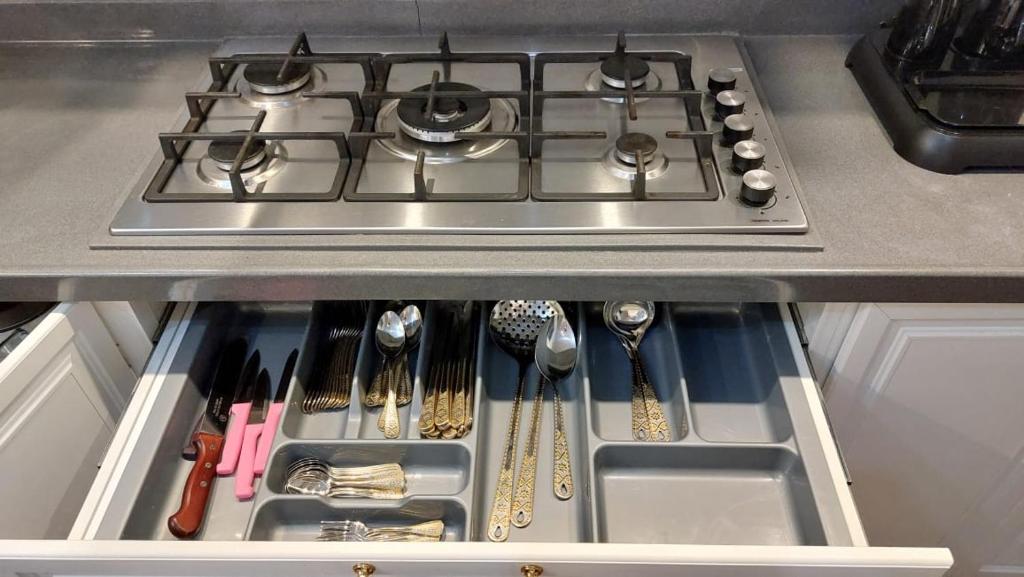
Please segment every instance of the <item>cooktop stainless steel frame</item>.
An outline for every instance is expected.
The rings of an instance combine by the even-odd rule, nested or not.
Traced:
[[[746,113],[755,124],[755,139],[767,147],[766,167],[778,177],[776,199],[764,208],[749,207],[738,198],[740,176],[730,171],[731,149],[720,145],[716,136],[714,153],[725,195],[714,201],[687,200],[607,201],[580,200],[564,201],[492,201],[478,202],[414,201],[244,202],[144,202],[143,192],[164,159],[159,153],[130,192],[108,229],[112,235],[265,235],[387,233],[462,234],[771,233],[805,233],[809,226],[782,152],[770,126],[770,112],[758,96],[756,77],[735,36],[638,36],[629,38],[629,50],[676,51],[692,56],[692,76],[698,90],[704,90],[708,70],[724,66],[735,70],[739,89],[747,93]],[[452,51],[465,52],[608,52],[616,45],[614,36],[550,38],[452,37]],[[436,52],[436,38],[366,38],[311,37],[311,43],[316,51],[396,53],[400,52]],[[217,57],[240,53],[287,52],[291,40],[284,38],[227,40],[217,52]],[[713,120],[709,104],[702,110],[708,129],[719,133],[722,123]],[[683,126],[664,127],[668,130],[687,129]]]

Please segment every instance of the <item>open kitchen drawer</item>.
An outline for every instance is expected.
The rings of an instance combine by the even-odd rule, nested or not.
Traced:
[[[630,440],[629,365],[623,349],[603,325],[599,304],[581,303],[566,306],[581,344],[577,369],[561,386],[576,490],[572,500],[560,501],[551,493],[551,398],[545,400],[533,523],[512,531],[509,543],[487,543],[486,526],[515,386],[516,364],[489,341],[482,320],[477,333],[473,427],[462,440],[420,440],[416,425],[437,303],[425,305],[424,336],[414,369],[417,395],[402,411],[402,438],[386,441],[371,423],[376,415],[359,402],[376,362],[372,338],[361,341],[351,406],[345,411],[307,415],[299,410],[330,315],[324,304],[220,304],[179,304],[147,368],[68,541],[0,541],[0,575],[55,574],[79,575],[310,576],[352,574],[354,563],[372,563],[378,575],[437,576],[516,576],[529,563],[551,576],[939,576],[953,563],[946,549],[874,548],[867,544],[819,398],[787,308],[774,305],[658,305],[656,320],[641,348],[671,430],[670,443],[641,443]],[[266,473],[252,501],[237,502],[230,479],[215,481],[203,530],[195,541],[176,541],[166,529],[166,519],[177,507],[190,463],[179,456],[204,403],[200,392],[225,341],[245,335],[276,380],[291,349],[301,350]],[[402,461],[409,479],[407,498],[397,502],[331,499],[282,493],[283,471],[294,458],[307,455]],[[403,520],[441,518],[446,522],[445,540],[439,543],[353,543],[313,541],[321,519]],[[529,413],[531,390],[524,405],[521,450]]]

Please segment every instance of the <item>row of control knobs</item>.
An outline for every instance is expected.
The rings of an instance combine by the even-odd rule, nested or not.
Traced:
[[[737,75],[729,68],[717,68],[710,71],[707,84],[709,91],[715,98],[715,114],[723,123],[721,139],[722,145],[732,147],[732,169],[742,175],[741,198],[747,203],[754,206],[763,206],[769,203],[775,195],[776,181],[775,176],[763,168],[766,152],[764,145],[753,140],[754,126],[750,119],[744,114],[746,99],[745,94],[736,90]]]

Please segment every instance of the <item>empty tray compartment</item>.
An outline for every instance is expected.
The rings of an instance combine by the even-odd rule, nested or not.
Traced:
[[[804,467],[796,453],[782,447],[605,445],[595,453],[595,505],[598,540],[602,542],[743,545],[827,545]]]
[[[418,441],[367,442],[344,441],[330,443],[292,442],[282,445],[272,457],[265,475],[266,486],[275,493],[285,493],[286,474],[289,467],[295,461],[305,458],[318,458],[333,466],[346,467],[355,467],[395,463],[402,465],[406,478],[406,496],[429,495],[440,496],[457,494],[464,490],[470,480],[471,454],[467,445],[453,441]]]
[[[585,304],[586,342],[583,351],[589,385],[593,433],[602,439],[614,441],[633,441],[631,408],[632,390],[632,368],[626,350],[617,337],[603,324],[602,303]],[[657,306],[654,322],[647,331],[640,345],[640,355],[666,418],[673,441],[684,438],[688,430],[682,376],[669,319],[665,318],[666,307]]]
[[[672,315],[696,433],[709,442],[781,442],[791,437],[793,428],[782,390],[780,376],[799,376],[792,360],[778,361],[770,344],[767,331],[781,329],[782,325],[776,306],[748,305],[672,305]]]
[[[258,541],[315,541],[319,534],[321,522],[349,520],[363,522],[367,527],[409,525],[440,519],[445,523],[444,541],[463,541],[467,533],[467,516],[465,508],[458,499],[412,499],[400,503],[384,504],[374,503],[370,505],[327,503],[315,497],[286,496],[265,501],[256,512],[247,539]]]

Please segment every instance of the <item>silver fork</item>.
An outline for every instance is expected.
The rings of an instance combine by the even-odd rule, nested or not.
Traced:
[[[369,541],[392,542],[403,541],[430,542],[441,541],[444,531],[444,523],[440,520],[429,521],[413,525],[404,526],[376,527],[371,528],[361,521],[349,520],[327,521],[321,522],[321,530],[317,541],[338,541],[361,542]]]

